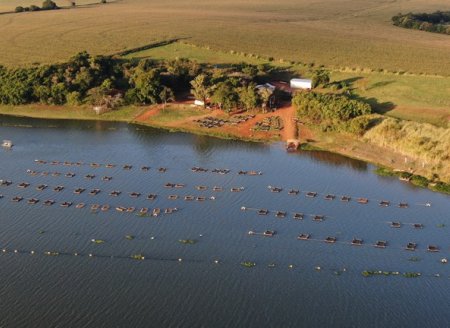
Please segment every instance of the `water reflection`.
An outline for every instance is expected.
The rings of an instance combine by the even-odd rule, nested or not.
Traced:
[[[314,160],[318,162],[329,164],[331,166],[340,167],[345,166],[343,167],[348,167],[358,171],[365,172],[368,168],[368,164],[365,162],[347,157],[342,155],[325,151],[305,151],[303,152],[299,152],[298,155],[303,157],[307,157]]]

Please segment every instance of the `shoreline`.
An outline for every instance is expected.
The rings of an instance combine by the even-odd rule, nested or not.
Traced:
[[[67,109],[63,106],[51,110],[54,115],[48,115],[49,113],[37,112],[36,106],[26,106],[25,113],[23,110],[18,113],[13,113],[0,106],[0,114],[11,117],[69,121],[71,120],[112,122],[132,124],[137,126],[154,128],[171,132],[178,132],[211,137],[227,140],[237,140],[247,142],[261,143],[268,144],[275,142],[285,142],[279,134],[268,134],[264,137],[251,135],[247,136],[238,129],[225,132],[220,132],[213,130],[208,130],[183,124],[158,123],[153,120],[138,120],[139,116],[148,111],[149,107],[142,108],[136,107],[130,107],[124,108],[130,115],[113,115],[117,113],[111,112],[100,115],[93,115],[84,108],[78,108],[82,111],[86,111],[90,115],[80,115],[79,111],[72,115],[67,115]],[[318,151],[329,152],[368,163],[374,165],[377,169],[373,171],[377,175],[390,177],[405,181],[402,175],[408,174],[409,178],[408,182],[415,186],[444,194],[450,194],[450,184],[443,182],[431,182],[421,175],[410,172],[405,168],[394,167],[388,163],[380,161],[363,154],[358,154],[358,148],[367,147],[368,144],[358,140],[352,140],[347,136],[340,134],[335,134],[324,137],[319,135],[318,140],[311,141],[304,138],[301,134],[300,139],[307,140],[301,143],[298,151]],[[392,152],[390,150],[378,147],[391,155],[399,155]],[[418,181],[427,181],[426,185],[419,183],[414,183],[414,177]],[[349,147],[340,147],[340,145],[350,143]],[[440,189],[435,187],[437,184],[443,187]],[[15,106],[7,106],[11,109]]]

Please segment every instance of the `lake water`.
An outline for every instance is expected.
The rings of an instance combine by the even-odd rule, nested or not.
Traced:
[[[450,264],[442,264],[440,259],[449,257],[450,202],[447,196],[416,188],[397,180],[375,176],[372,165],[324,152],[310,152],[287,154],[281,144],[265,145],[175,133],[117,123],[52,121],[0,117],[0,139],[12,139],[15,145],[12,151],[0,150],[0,179],[12,180],[12,186],[0,186],[0,248],[6,250],[0,254],[0,327],[450,327]],[[153,217],[115,211],[115,206],[159,208],[178,207],[179,212]],[[422,273],[419,278],[407,278],[400,275],[362,277],[363,270],[377,270]],[[90,211],[91,204],[110,204],[109,211]],[[251,231],[276,230],[275,236],[247,235]],[[81,166],[50,165],[50,161],[84,162]],[[264,173],[256,176],[239,175],[238,170],[255,170]],[[204,196],[206,201],[184,201],[184,195]],[[408,241],[418,243],[416,252],[403,250]],[[372,246],[378,240],[386,240],[389,246],[383,250]],[[180,189],[164,188],[167,182],[186,184]],[[297,240],[299,233],[311,233],[311,241]],[[440,253],[427,252],[427,245],[439,245]],[[351,246],[352,238],[363,238],[363,246]],[[356,197],[369,197],[368,205],[357,204]],[[190,170],[195,166],[207,168],[209,172],[195,173]],[[334,245],[323,241],[328,235],[338,238]],[[378,205],[380,200],[391,200],[391,206],[385,208]],[[65,209],[58,204],[64,201],[73,201],[73,206]],[[322,223],[311,220],[315,214],[326,216]],[[231,170],[228,174],[211,173],[214,168]],[[348,203],[340,201],[340,195],[349,195],[353,199]],[[296,212],[305,213],[303,221],[291,217]],[[267,216],[259,215],[256,210],[263,208],[271,211]],[[288,212],[285,218],[274,217],[277,210]],[[306,191],[319,192],[316,198],[306,198]],[[130,259],[132,254],[143,254],[146,260]],[[94,187],[102,190],[97,196],[87,194]],[[255,262],[256,266],[249,268],[240,265],[245,261]],[[76,187],[86,188],[80,196],[72,193]],[[284,188],[280,193],[272,193],[268,186]],[[390,221],[402,222],[401,228],[391,228]],[[299,195],[288,195],[290,188],[300,189]],[[42,191],[35,190],[39,184],[48,184],[48,188]],[[145,199],[150,192],[158,195],[154,201]],[[42,205],[46,199],[56,200],[53,206]],[[52,191],[57,184],[66,187],[62,192]],[[117,198],[108,194],[113,190],[123,191]],[[398,202],[408,202],[409,208],[397,208]],[[324,200],[327,193],[337,195],[335,200]],[[33,206],[26,201],[34,196],[39,202]],[[142,193],[138,198],[129,197],[129,191]],[[74,207],[80,201],[87,204],[82,210]],[[25,199],[17,203],[10,200],[16,195]],[[195,244],[182,244],[181,239],[195,240]],[[17,186],[21,182],[31,183],[23,190]],[[197,185],[208,186],[207,191],[196,190]],[[103,164],[99,169],[88,165],[94,162]],[[133,165],[132,170],[123,170],[123,164]],[[213,191],[213,186],[222,186],[223,192]],[[413,223],[423,224],[423,229],[414,229]],[[158,173],[158,167],[167,167],[166,173]],[[112,181],[102,181],[102,176],[112,176]],[[178,200],[169,200],[168,195],[179,195]],[[245,188],[240,192],[230,192],[231,188]],[[92,243],[92,239],[105,240],[102,244]],[[44,252],[57,252],[59,256],[49,256]],[[106,163],[116,164],[115,168],[105,168]],[[91,180],[84,178],[88,173],[96,176]],[[65,176],[69,171],[77,174],[71,178]],[[46,160],[46,164],[37,164],[36,159]],[[150,166],[150,171],[142,171],[141,166]],[[27,170],[36,171],[36,175],[30,175]]]

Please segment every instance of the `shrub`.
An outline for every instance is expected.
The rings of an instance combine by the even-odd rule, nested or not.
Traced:
[[[15,8],[15,12],[17,13],[24,12],[25,11],[24,7],[20,6],[18,6]]]
[[[32,5],[29,7],[29,11],[39,11],[40,9],[38,6]]]
[[[55,2],[54,2],[50,0],[45,0],[42,5],[42,10],[51,10],[58,9],[58,8]]]

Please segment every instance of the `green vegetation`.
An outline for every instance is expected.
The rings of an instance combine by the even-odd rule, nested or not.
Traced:
[[[430,14],[426,13],[412,14],[414,13],[403,14],[399,14],[393,17],[392,16],[393,25],[405,28],[421,30],[429,32],[439,33],[446,34],[450,35],[450,11],[446,12],[437,11]]]
[[[402,154],[406,157],[405,161],[420,163],[422,167],[427,166],[430,173],[430,178],[436,179],[437,178],[442,181],[450,181],[450,136],[449,129],[441,128],[425,123],[421,123],[406,121],[390,118],[384,118],[382,122],[371,129],[363,137],[370,143],[382,146]],[[424,177],[413,176],[410,181],[417,185],[425,187],[428,185],[429,181]],[[432,178],[433,173],[435,174]]]
[[[247,268],[252,268],[256,266],[256,263],[251,261],[243,261],[245,262],[241,262],[241,265]]]
[[[135,238],[135,236],[131,235],[127,235],[126,234],[125,239],[130,240],[134,240]]]
[[[371,113],[371,108],[369,104],[350,98],[344,95],[328,94],[313,92],[297,92],[293,98],[293,103],[297,109],[297,116],[302,119],[320,125],[323,131],[346,131],[361,135],[366,129],[370,123],[370,119],[367,115]]]
[[[15,8],[15,12],[18,13],[30,11],[50,10],[52,10],[59,9],[59,8],[56,4],[56,3],[50,0],[45,0],[42,4],[41,8],[35,5],[31,5],[28,7],[18,6]]]
[[[131,259],[138,260],[145,260],[145,256],[142,254],[134,254],[130,256]]]
[[[362,272],[362,275],[365,277],[378,276],[383,276],[400,275],[400,272],[394,271],[390,271],[372,270],[366,270]],[[410,278],[416,278],[421,276],[421,274],[417,272],[406,272],[401,274],[403,277]]]

